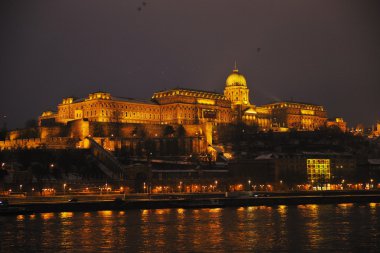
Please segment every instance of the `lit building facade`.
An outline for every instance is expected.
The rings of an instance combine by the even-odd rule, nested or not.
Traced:
[[[309,104],[293,102],[278,102],[265,105],[261,107],[267,109],[271,116],[272,123],[272,127],[279,128],[294,128],[292,129],[311,131],[319,128],[325,125],[327,121],[327,114],[325,110],[322,106],[318,105]]]
[[[257,125],[260,129],[265,131],[270,129],[286,131],[291,128],[299,130],[311,131],[326,125],[327,121],[327,114],[323,106],[303,103],[289,102],[279,102],[258,106],[251,104],[246,78],[235,67],[226,80],[224,94],[213,92],[179,88],[156,92],[150,100],[141,100],[128,98],[116,97],[106,92],[91,93],[87,98],[76,99],[72,97],[64,98],[57,108],[57,112],[45,111],[39,118],[40,126],[47,126],[57,123],[66,124],[71,121],[83,119],[87,121],[152,124],[179,124],[188,125],[208,123],[217,124],[244,123],[248,125]],[[343,120],[335,124],[342,124]]]
[[[311,183],[317,182],[326,183],[330,182],[331,175],[330,168],[330,159],[307,159],[307,172],[308,182]]]

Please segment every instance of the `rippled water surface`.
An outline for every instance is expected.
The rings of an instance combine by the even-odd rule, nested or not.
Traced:
[[[31,252],[35,251],[52,252],[137,252],[247,252],[267,251],[316,252],[324,252],[328,251],[343,252],[380,252],[380,204],[371,203],[366,205],[341,204],[337,205],[312,205],[230,208],[200,209],[172,209],[116,211],[47,213],[31,215],[22,215],[10,217],[0,217],[0,252]]]

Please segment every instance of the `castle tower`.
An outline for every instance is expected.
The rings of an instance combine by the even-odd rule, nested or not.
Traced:
[[[245,77],[240,73],[239,72],[235,62],[235,66],[231,74],[227,77],[226,81],[226,85],[224,91],[224,95],[231,101],[233,106],[237,105],[248,106],[250,105],[249,98],[249,90],[247,87],[247,85]]]

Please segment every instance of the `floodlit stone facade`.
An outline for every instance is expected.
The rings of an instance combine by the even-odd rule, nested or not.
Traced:
[[[39,119],[40,126],[48,126],[57,123],[66,124],[71,121],[82,119],[92,122],[108,122],[154,124],[178,124],[185,125],[202,124],[208,122],[214,124],[244,123],[248,125],[257,125],[260,129],[265,131],[270,129],[283,131],[292,128],[299,130],[311,131],[327,124],[327,114],[323,106],[304,103],[288,102],[278,102],[261,106],[256,106],[250,103],[249,90],[246,79],[235,67],[226,80],[224,94],[213,92],[179,88],[156,92],[150,100],[143,100],[113,96],[106,92],[97,92],[89,94],[87,98],[76,99],[72,97],[64,98],[58,106],[57,112],[47,111],[42,113]]]

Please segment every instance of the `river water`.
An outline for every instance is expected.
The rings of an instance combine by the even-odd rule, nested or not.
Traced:
[[[328,205],[311,205],[260,207],[184,209],[135,210],[119,211],[79,212],[44,213],[40,214],[5,217],[0,217],[0,252],[260,252],[264,251],[317,252],[380,252],[380,204],[370,203],[365,205],[346,204]]]

